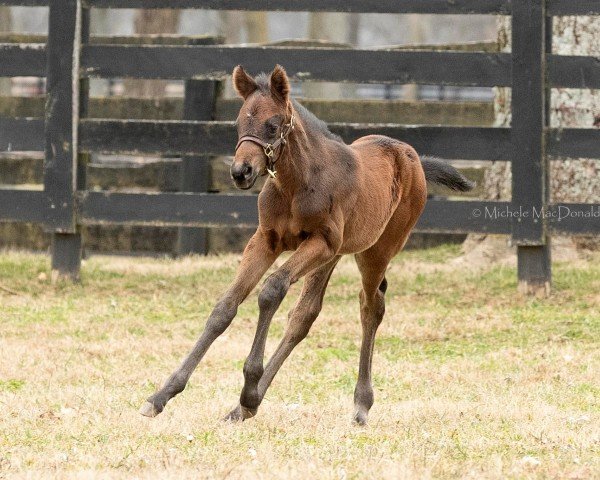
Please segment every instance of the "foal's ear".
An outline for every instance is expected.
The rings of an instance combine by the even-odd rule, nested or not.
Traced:
[[[258,86],[254,79],[246,73],[244,69],[239,65],[234,68],[232,76],[233,85],[238,94],[244,99],[246,98],[257,90]]]
[[[290,91],[290,86],[288,77],[284,68],[280,65],[276,65],[270,77],[270,88],[273,95],[277,98],[285,102],[287,102]]]

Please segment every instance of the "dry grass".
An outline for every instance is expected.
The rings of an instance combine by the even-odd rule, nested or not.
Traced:
[[[242,383],[241,366],[250,346],[257,314],[256,294],[242,307],[232,328],[215,343],[186,390],[155,420],[139,416],[136,408],[181,359],[198,334],[216,298],[232,277],[238,257],[196,258],[177,261],[97,257],[85,263],[82,285],[49,285],[46,257],[11,253],[0,254],[0,283],[19,295],[0,289],[0,478],[493,478],[599,478],[600,466],[600,256],[574,265],[555,266],[555,294],[543,301],[517,297],[513,268],[497,267],[476,272],[447,268],[457,249],[448,247],[401,255],[390,268],[387,315],[378,338],[374,362],[376,398],[368,428],[351,425],[352,395],[357,370],[360,326],[357,307],[358,275],[351,259],[344,260],[333,277],[321,318],[278,375],[257,417],[240,425],[223,424],[219,419],[236,403]],[[268,351],[272,351],[284,328],[286,313],[300,289],[296,285],[275,319]]]

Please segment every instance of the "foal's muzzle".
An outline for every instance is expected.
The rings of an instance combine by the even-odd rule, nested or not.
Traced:
[[[252,165],[246,162],[236,163],[234,162],[231,167],[230,172],[231,177],[235,184],[237,188],[246,190],[252,187],[257,179],[258,175]]]

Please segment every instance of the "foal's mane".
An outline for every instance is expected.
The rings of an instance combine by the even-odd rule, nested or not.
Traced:
[[[292,101],[294,108],[301,118],[303,123],[308,130],[318,132],[330,139],[340,143],[344,143],[341,137],[331,132],[325,122],[317,117],[315,115],[294,99]]]
[[[296,100],[292,98],[292,103],[295,110],[298,113],[305,128],[311,132],[317,132],[332,140],[342,143],[344,143],[341,137],[331,132],[328,128],[326,123],[317,117],[305,107]],[[266,73],[261,73],[255,78],[259,91],[263,94],[270,94],[269,77]]]

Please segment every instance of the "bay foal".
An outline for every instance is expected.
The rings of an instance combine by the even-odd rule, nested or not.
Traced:
[[[209,347],[231,324],[239,306],[283,251],[294,252],[284,264],[267,278],[258,298],[260,311],[254,340],[243,370],[245,380],[238,405],[226,418],[230,420],[244,420],[255,415],[273,378],[295,346],[305,338],[320,311],[324,294],[331,274],[342,255],[354,254],[361,274],[360,313],[363,334],[357,383],[354,395],[355,410],[354,421],[364,425],[373,402],[371,368],[375,335],[384,315],[385,273],[390,260],[400,251],[423,210],[427,198],[426,179],[460,191],[470,190],[473,185],[451,166],[437,160],[421,160],[412,147],[395,139],[374,135],[362,137],[349,146],[327,129],[326,125],[290,97],[290,85],[285,70],[277,65],[270,75],[252,78],[239,65],[232,73],[235,88],[244,101],[237,120],[239,139],[230,174],[237,188],[250,189],[260,175],[270,175],[258,197],[259,227],[245,249],[234,281],[215,306],[197,343],[178,369],[171,375],[160,390],[149,398],[140,411],[145,416],[155,416],[161,412],[169,400],[183,390],[191,375]],[[291,285],[306,276],[299,300],[291,311],[284,336],[267,365],[263,368],[265,346],[271,321]]]

